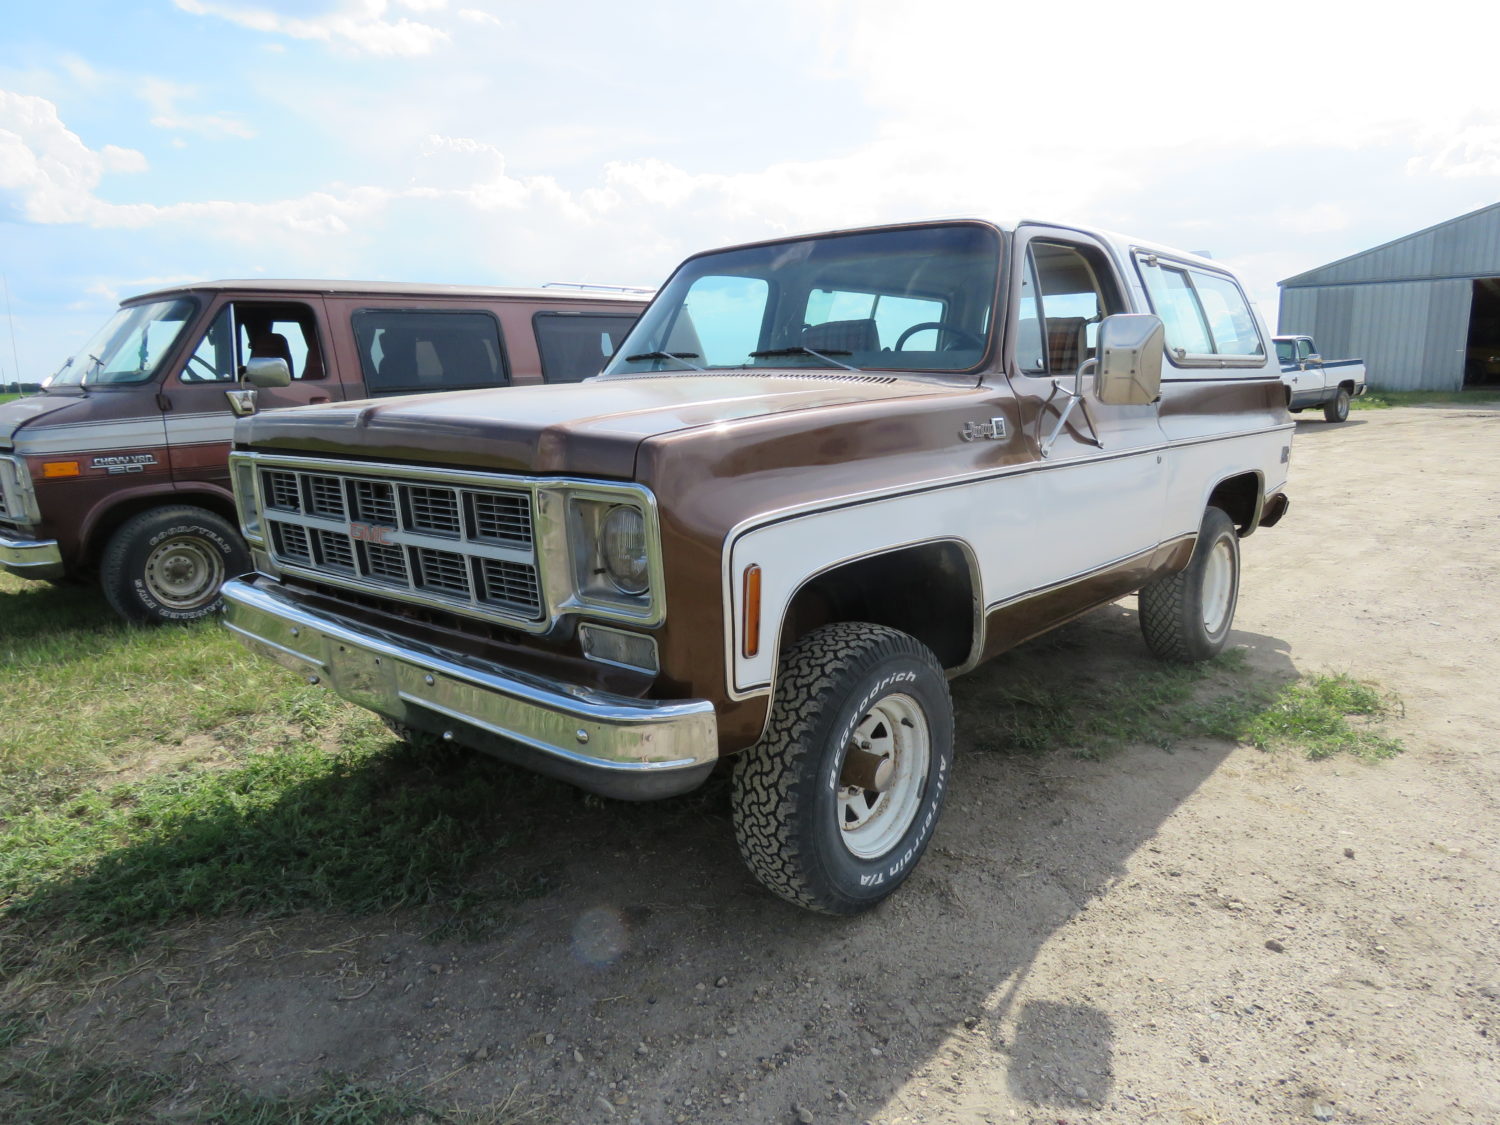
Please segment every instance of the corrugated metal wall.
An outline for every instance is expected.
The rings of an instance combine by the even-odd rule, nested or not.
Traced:
[[[1283,289],[1278,332],[1312,335],[1326,359],[1364,358],[1371,386],[1392,390],[1455,390],[1462,387],[1464,357],[1473,284],[1468,278],[1443,280]]]
[[[1500,207],[1499,203],[1329,265],[1300,274],[1282,283],[1277,332],[1311,334],[1327,359],[1364,357],[1372,386],[1393,390],[1426,389],[1461,389],[1474,277],[1500,277]]]

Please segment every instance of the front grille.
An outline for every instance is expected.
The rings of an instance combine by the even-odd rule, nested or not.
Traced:
[[[535,622],[543,620],[544,608],[536,557],[530,492],[427,479],[418,481],[348,472],[262,466],[259,470],[267,544],[276,563],[281,567],[363,588],[387,597],[441,605],[483,617]]]

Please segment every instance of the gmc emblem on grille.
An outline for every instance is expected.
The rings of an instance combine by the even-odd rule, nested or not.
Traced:
[[[357,522],[350,522],[349,527],[349,534],[353,539],[379,545],[393,545],[393,540],[389,537],[395,532],[394,528]]]

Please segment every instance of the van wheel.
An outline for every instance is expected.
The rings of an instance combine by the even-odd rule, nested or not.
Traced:
[[[1346,421],[1349,413],[1350,397],[1347,390],[1340,388],[1335,398],[1323,405],[1325,421],[1332,423],[1340,423]]]
[[[125,619],[144,624],[196,621],[217,611],[221,605],[220,588],[226,579],[250,570],[248,552],[236,531],[225,519],[207,510],[189,506],[176,506],[142,512],[124,523],[112,536],[103,554],[100,571],[101,585],[111,606]]]
[[[1239,538],[1234,523],[1223,510],[1211,506],[1205,513],[1191,560],[1185,570],[1159,578],[1141,589],[1138,596],[1139,622],[1148,648],[1160,659],[1184,662],[1207,660],[1222,651],[1227,641],[1236,608],[1240,569]]]
[[[930,840],[944,801],[953,755],[952,709],[945,676],[935,656],[914,638],[885,626],[844,622],[821,628],[801,639],[782,656],[771,714],[761,741],[737,757],[733,775],[733,819],[741,855],[758,881],[787,901],[825,914],[848,915],[869,909],[891,894],[910,874]]]

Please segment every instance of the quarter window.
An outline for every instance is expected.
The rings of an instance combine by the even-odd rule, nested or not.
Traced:
[[[1178,362],[1193,356],[1237,357],[1247,362],[1265,357],[1265,347],[1246,298],[1235,281],[1223,275],[1161,261],[1153,254],[1136,259],[1153,307],[1164,323],[1168,351]]]
[[[375,309],[354,312],[352,323],[367,393],[376,396],[500,386],[509,384],[498,321],[488,312],[470,311]]]

